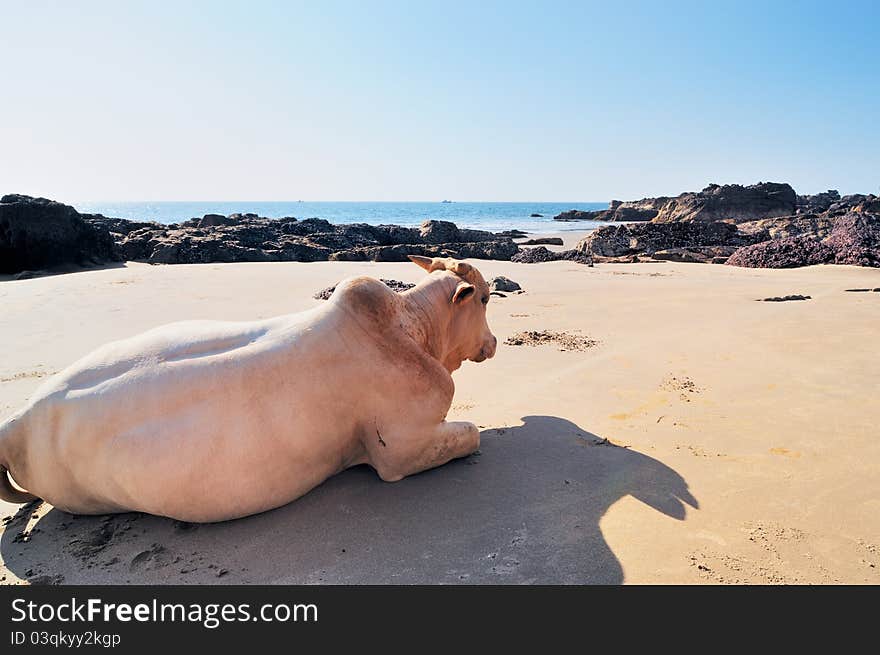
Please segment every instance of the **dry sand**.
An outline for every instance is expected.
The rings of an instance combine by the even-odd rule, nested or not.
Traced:
[[[3,506],[5,532],[0,543],[5,583],[210,583],[433,582],[452,583],[615,582],[644,583],[880,583],[880,293],[845,290],[880,287],[880,271],[847,267],[764,270],[673,263],[582,266],[567,261],[533,265],[478,261],[485,276],[504,275],[520,283],[527,292],[491,300],[488,320],[500,342],[496,358],[481,364],[466,363],[455,375],[457,390],[449,418],[473,420],[483,429],[481,453],[395,484],[384,484],[365,466],[345,472],[290,505],[265,514],[222,524],[192,526],[150,516],[73,517],[51,508]],[[109,340],[180,319],[250,319],[297,311],[317,304],[311,294],[353,273],[416,282],[423,273],[411,264],[343,263],[128,266],[30,280],[0,282],[0,415],[6,416],[22,403],[45,376]],[[505,346],[511,334],[545,330],[598,342],[582,349],[562,349],[566,341]],[[811,300],[767,303],[755,299],[793,294],[810,295]]]

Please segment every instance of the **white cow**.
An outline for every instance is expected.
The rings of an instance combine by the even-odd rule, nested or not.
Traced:
[[[455,391],[451,375],[465,359],[480,362],[495,355],[496,341],[485,320],[490,291],[479,271],[463,261],[412,256],[412,260],[430,273],[415,287],[399,295],[372,277],[354,277],[341,282],[328,302],[312,310],[254,322],[191,321],[162,326],[135,337],[105,345],[48,380],[23,409],[0,427],[0,498],[21,504],[38,497],[67,512],[87,514],[139,511],[194,522],[221,521],[273,509],[298,498],[335,473],[368,462],[384,481],[394,481],[471,453],[479,447],[479,432],[473,423],[444,421]],[[7,472],[30,494],[13,488]]]

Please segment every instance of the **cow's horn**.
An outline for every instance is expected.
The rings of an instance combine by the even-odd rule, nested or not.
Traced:
[[[418,255],[408,255],[408,257],[411,261],[425,270],[429,272],[436,270],[435,263],[434,259]]]
[[[448,268],[453,272],[459,276],[464,277],[472,271],[472,267],[468,263],[460,261],[454,260],[449,263]]]

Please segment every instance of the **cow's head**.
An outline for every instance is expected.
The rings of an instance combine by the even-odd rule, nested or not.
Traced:
[[[466,359],[476,362],[481,362],[495,355],[497,340],[490,330],[486,318],[486,309],[490,296],[490,289],[479,271],[468,263],[449,258],[432,258],[410,255],[409,259],[428,272],[447,271],[459,279],[453,278],[454,288],[451,284],[448,301],[451,306],[451,315],[448,329],[447,342],[452,350],[449,354],[458,358],[458,362]]]

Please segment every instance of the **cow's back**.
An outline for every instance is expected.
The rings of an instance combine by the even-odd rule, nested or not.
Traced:
[[[62,508],[84,513],[130,509],[177,516],[198,504],[189,519],[212,520],[264,510],[280,497],[312,488],[327,467],[321,446],[330,431],[320,429],[331,408],[331,385],[320,384],[316,372],[334,370],[341,374],[351,363],[340,351],[332,324],[337,320],[329,307],[254,323],[186,322],[162,327],[124,341],[108,344],[69,367],[41,388],[22,418],[27,463],[16,478],[21,485]]]

